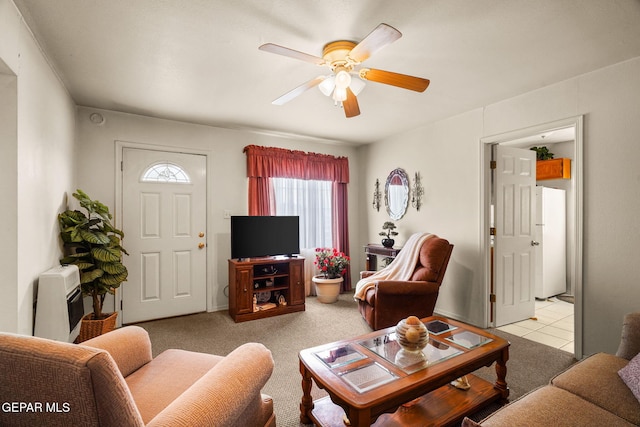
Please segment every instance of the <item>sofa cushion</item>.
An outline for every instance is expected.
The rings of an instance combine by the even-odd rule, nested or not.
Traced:
[[[150,362],[127,377],[126,380],[134,400],[145,424],[146,424],[204,375],[224,357],[175,349],[171,349],[163,352]],[[149,390],[156,390],[156,393],[149,393]]]
[[[639,353],[623,368],[617,372],[623,381],[629,388],[632,392],[638,401],[640,402],[640,353]]]
[[[611,427],[616,426],[632,426],[632,424],[594,404],[590,403],[567,391],[553,386],[548,385],[537,389],[523,396],[517,400],[490,415],[478,424],[482,426],[542,426],[569,427],[593,425],[596,419],[598,425]],[[467,427],[479,425],[465,418],[462,426]]]
[[[272,374],[274,365],[272,354],[264,345],[257,343],[245,343],[234,350],[221,360],[211,369],[154,418],[147,426],[152,427],[200,427],[223,426],[228,427],[269,426],[273,419],[273,402],[270,398],[260,394],[260,390]],[[206,400],[206,406],[201,403]]]
[[[449,242],[446,240],[435,236],[432,238],[426,240],[421,249],[419,255],[419,261],[414,272],[411,277],[410,281],[422,281],[433,282],[437,280],[441,269],[449,253]]]
[[[551,384],[568,391],[606,410],[615,414],[634,424],[640,424],[640,403],[618,375],[618,371],[628,364],[628,360],[604,353],[598,353],[587,358],[574,365],[551,380]]]
[[[630,360],[638,354],[640,354],[640,312],[628,313],[624,318],[622,330],[621,339],[616,355],[616,356]]]

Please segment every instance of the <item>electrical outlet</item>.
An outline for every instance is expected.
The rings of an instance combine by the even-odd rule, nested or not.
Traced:
[[[226,219],[230,219],[232,215],[232,211],[230,210],[224,210],[223,214],[223,218]]]

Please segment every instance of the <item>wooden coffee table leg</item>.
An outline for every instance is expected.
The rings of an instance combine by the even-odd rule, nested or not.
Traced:
[[[360,411],[352,410],[347,417],[350,423],[350,427],[367,427],[371,425],[371,414],[369,410],[364,410]]]
[[[502,400],[506,402],[508,399],[509,394],[509,390],[506,381],[507,368],[506,363],[509,357],[508,346],[502,352],[501,356],[496,362],[496,368],[497,379],[495,384],[495,388],[499,390],[502,396]]]
[[[300,406],[300,422],[306,424],[312,423],[309,415],[314,407],[311,394],[312,384],[312,379],[311,375],[302,362],[300,362],[300,372],[302,376],[302,387],[303,393],[302,400]]]

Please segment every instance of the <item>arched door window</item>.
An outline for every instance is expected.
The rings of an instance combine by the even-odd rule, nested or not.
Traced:
[[[144,182],[171,183],[183,183],[185,184],[192,183],[187,173],[179,166],[175,164],[167,162],[163,162],[161,163],[157,163],[150,166],[146,169],[142,175],[141,181]]]

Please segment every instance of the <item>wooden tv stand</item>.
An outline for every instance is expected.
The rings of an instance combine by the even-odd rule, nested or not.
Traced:
[[[285,257],[264,257],[266,258],[234,259],[228,259],[229,275],[229,313],[235,322],[239,322],[252,320],[305,310],[304,263],[304,258],[300,257],[293,258]],[[280,304],[281,295],[287,304]],[[258,303],[254,309],[254,294]]]

